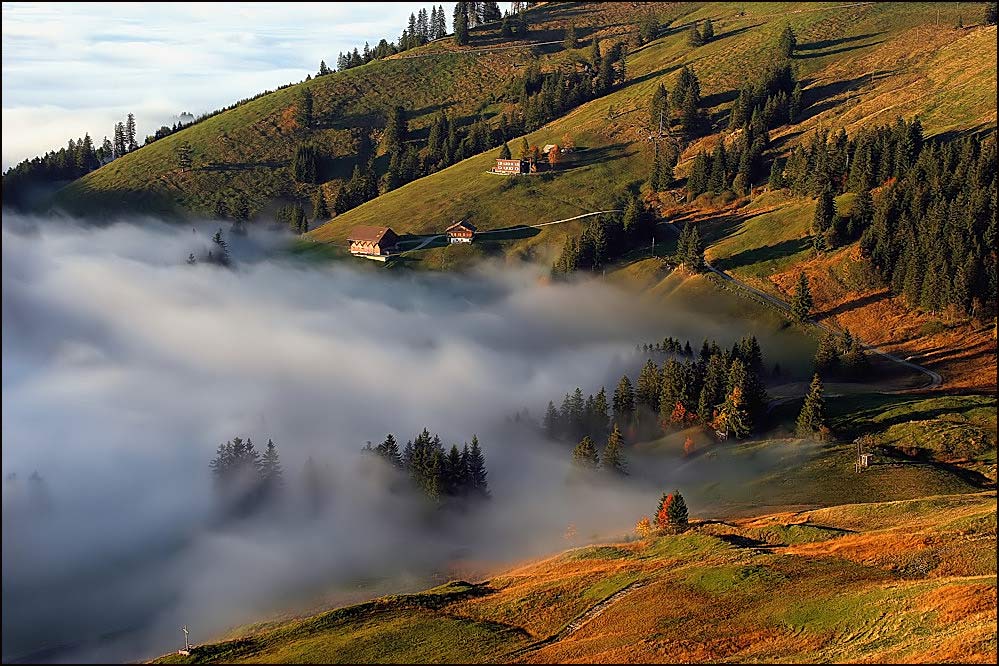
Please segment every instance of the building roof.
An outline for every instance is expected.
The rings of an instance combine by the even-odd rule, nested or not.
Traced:
[[[546,153],[550,152],[553,148],[558,148],[560,147],[556,144],[546,144],[542,150]]]
[[[456,230],[464,229],[473,232],[473,233],[477,230],[475,226],[470,223],[464,221],[460,221],[448,227],[444,232],[458,231]]]
[[[358,226],[353,228],[348,238],[348,241],[355,242],[366,242],[378,244],[384,239],[391,241],[398,237],[389,227],[369,226]]]

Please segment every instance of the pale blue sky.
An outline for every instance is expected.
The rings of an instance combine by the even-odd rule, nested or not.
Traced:
[[[381,39],[397,40],[411,13],[431,6],[430,2],[337,3],[2,3],[2,168],[57,147],[89,131],[96,143],[112,133],[114,123],[130,111],[136,114],[140,139],[184,110],[198,114],[315,73],[321,58],[334,66],[338,52]],[[443,2],[449,21],[455,3]]]

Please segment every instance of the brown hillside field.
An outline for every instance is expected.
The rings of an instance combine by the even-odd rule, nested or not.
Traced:
[[[787,271],[772,276],[771,280],[785,299],[790,297],[800,270],[808,275],[815,304],[815,319],[840,329],[847,328],[865,342],[935,370],[943,376],[945,390],[966,389],[995,392],[997,386],[996,343],[993,327],[969,320],[947,321],[941,317],[915,311],[906,306],[903,298],[891,296],[885,288],[852,291],[844,282],[844,271],[859,260],[859,247],[853,246],[843,250],[814,258]]]
[[[768,662],[995,663],[996,648],[996,492],[988,491],[891,502],[847,505],[727,520],[694,520],[686,533],[579,548],[518,568],[481,583],[454,582],[420,594],[391,597],[265,628],[241,639],[195,647],[190,655],[167,655],[161,662],[356,663],[391,661],[414,663],[607,663]]]

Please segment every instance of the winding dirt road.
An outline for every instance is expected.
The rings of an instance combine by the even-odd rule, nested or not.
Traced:
[[[750,292],[789,316],[791,315],[791,305],[785,301],[762,291],[717,268],[705,258],[705,267],[724,280],[732,283],[740,288]],[[861,342],[861,346],[867,351],[878,355],[923,374],[928,378],[928,384],[923,389],[940,387],[943,382],[942,376],[936,372],[873,346]],[[842,333],[828,325],[809,318],[806,322],[826,332],[836,334]],[[672,221],[665,220],[657,224],[668,226],[671,232],[679,236],[679,231]]]

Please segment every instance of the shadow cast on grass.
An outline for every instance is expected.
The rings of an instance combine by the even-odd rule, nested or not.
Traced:
[[[730,270],[763,262],[785,258],[799,253],[806,250],[810,245],[810,238],[804,238],[788,240],[775,244],[744,251],[727,258],[719,259],[714,262],[716,267],[722,270]]]

